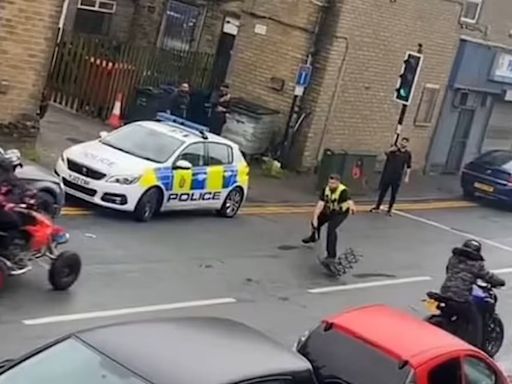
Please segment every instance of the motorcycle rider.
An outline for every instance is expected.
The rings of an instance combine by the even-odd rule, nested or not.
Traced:
[[[462,318],[469,327],[467,338],[470,343],[478,348],[481,348],[483,327],[481,315],[472,300],[472,293],[473,287],[479,278],[495,287],[505,286],[505,281],[486,269],[485,264],[485,260],[482,254],[482,245],[478,240],[472,239],[464,241],[461,247],[457,247],[452,250],[452,255],[449,259],[446,268],[446,276],[440,291],[441,295],[451,300],[451,303]]]

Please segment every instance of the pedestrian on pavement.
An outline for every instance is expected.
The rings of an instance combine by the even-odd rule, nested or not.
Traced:
[[[184,82],[185,83],[181,83],[178,89],[175,93],[171,95],[170,100],[169,110],[172,115],[185,119],[187,118],[188,111],[190,102],[190,87],[188,83]]]
[[[406,183],[409,183],[412,160],[411,152],[408,149],[409,139],[403,136],[398,145],[393,145],[386,153],[386,160],[379,184],[379,193],[377,203],[369,212],[379,212],[384,199],[389,189],[391,189],[391,194],[388,206],[387,215],[391,216],[398,192],[400,188],[402,180]]]
[[[223,83],[220,87],[220,89],[213,92],[210,101],[211,106],[212,110],[210,118],[210,130],[211,132],[220,136],[222,133],[223,128],[226,122],[226,116],[230,109],[231,99],[231,95],[229,91],[229,84]]]
[[[340,176],[336,174],[332,174],[329,178],[327,186],[320,192],[319,200],[315,208],[311,224],[311,234],[302,240],[303,244],[313,243],[319,240],[320,236],[320,231],[323,225],[327,224],[327,239],[326,246],[327,256],[323,262],[324,266],[330,268],[334,266],[334,262],[337,256],[337,229],[342,224],[349,214],[355,214],[356,210],[355,204],[351,199],[347,187],[342,184]]]

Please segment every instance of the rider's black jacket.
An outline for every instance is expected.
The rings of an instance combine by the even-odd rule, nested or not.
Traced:
[[[470,302],[473,286],[479,278],[494,286],[505,286],[505,281],[486,269],[485,264],[485,260],[481,254],[466,248],[457,247],[452,250],[452,255],[449,260],[446,269],[446,277],[441,287],[440,293],[444,296],[450,299],[461,302]]]

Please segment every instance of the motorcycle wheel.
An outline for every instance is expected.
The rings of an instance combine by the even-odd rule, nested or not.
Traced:
[[[55,290],[61,291],[69,289],[76,281],[80,275],[81,267],[81,261],[80,257],[77,253],[70,251],[63,251],[57,255],[56,259],[52,263],[49,272],[48,278],[51,285]]]
[[[504,325],[501,319],[495,313],[489,320],[485,326],[486,328],[484,334],[484,340],[482,349],[489,357],[493,358],[500,350],[504,340]]]

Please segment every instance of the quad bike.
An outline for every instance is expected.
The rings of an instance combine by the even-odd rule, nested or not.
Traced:
[[[55,290],[66,290],[72,286],[78,278],[81,270],[81,259],[77,253],[70,251],[58,251],[59,246],[69,241],[69,234],[62,228],[54,224],[50,218],[26,205],[15,205],[10,209],[22,218],[23,226],[17,233],[8,233],[0,232],[0,240],[4,245],[0,253],[0,290],[4,287],[8,277],[21,275],[26,273],[32,269],[32,265],[36,261],[48,269],[48,281]]]

